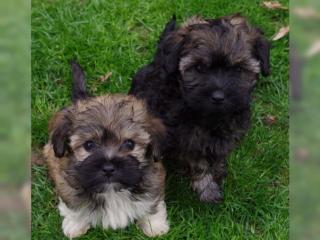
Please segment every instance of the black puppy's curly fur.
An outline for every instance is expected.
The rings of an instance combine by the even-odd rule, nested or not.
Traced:
[[[206,19],[195,17],[189,19],[176,29],[175,17],[168,22],[160,38],[157,51],[152,62],[139,70],[135,76],[129,93],[146,100],[149,110],[156,116],[162,119],[168,129],[168,137],[163,149],[164,156],[168,159],[178,160],[188,164],[191,171],[193,189],[198,192],[201,200],[212,202],[219,202],[222,197],[220,186],[222,181],[226,174],[226,158],[239,140],[248,130],[250,123],[250,109],[251,93],[261,72],[264,76],[269,75],[269,55],[270,45],[263,35],[262,31],[257,28],[250,26],[245,18],[237,14],[216,19]]]

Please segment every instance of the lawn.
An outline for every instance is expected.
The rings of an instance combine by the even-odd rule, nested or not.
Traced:
[[[70,59],[76,58],[86,71],[90,91],[96,95],[119,92],[126,93],[130,85],[130,80],[137,69],[151,60],[158,37],[164,25],[175,12],[179,22],[192,15],[201,15],[212,18],[238,12],[248,17],[251,23],[261,27],[269,38],[281,27],[288,24],[288,12],[284,10],[267,10],[261,7],[261,1],[256,0],[228,1],[224,0],[208,1],[191,0],[187,1],[178,0],[174,1],[120,0],[116,1],[82,0],[33,0],[32,7],[32,148],[38,151],[47,141],[47,123],[53,112],[70,103],[70,85],[71,78],[69,64]],[[174,173],[168,168],[166,199],[171,228],[169,233],[160,239],[288,239],[288,233],[288,115],[288,64],[289,38],[285,37],[273,43],[271,55],[272,74],[267,78],[261,78],[254,93],[252,127],[248,135],[228,159],[229,174],[224,185],[225,201],[219,205],[202,203],[190,189],[188,179]],[[53,186],[48,179],[45,166],[33,165],[32,170],[32,238],[41,240],[46,239],[64,239],[61,229],[61,219],[56,209],[57,199],[54,194]],[[93,229],[80,239],[148,239],[134,224],[125,229],[115,231],[111,230]],[[100,79],[110,71],[113,75],[104,82]],[[280,2],[287,6],[288,0]]]
[[[319,20],[310,18],[301,19],[294,13],[291,19],[293,27],[291,36],[292,42],[296,47],[296,50],[300,55],[303,60],[302,68],[302,97],[297,101],[291,101],[290,108],[290,207],[290,225],[291,223],[290,239],[319,239],[320,231],[319,227],[320,217],[319,174],[320,166],[319,162],[320,158],[319,145],[320,139],[319,122],[320,118],[319,105],[320,90],[319,85],[320,73],[319,69],[320,61],[320,55],[317,54],[309,58],[303,57],[308,50],[320,36]],[[295,0],[290,2],[292,9],[296,7],[311,7],[316,12],[320,13],[320,5],[316,2],[305,0]]]

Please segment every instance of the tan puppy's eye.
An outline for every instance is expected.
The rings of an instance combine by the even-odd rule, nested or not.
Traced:
[[[135,142],[133,140],[129,139],[125,140],[122,144],[120,148],[123,150],[133,150],[135,146]]]
[[[86,141],[83,145],[84,149],[89,152],[90,151],[92,151],[96,146],[96,144],[92,141]]]

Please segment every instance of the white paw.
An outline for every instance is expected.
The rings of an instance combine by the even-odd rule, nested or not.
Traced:
[[[80,223],[73,219],[67,217],[63,219],[62,228],[65,236],[71,239],[78,237],[85,234],[88,230],[91,227],[88,225],[84,225]]]
[[[146,235],[150,237],[160,236],[161,235],[166,234],[169,230],[169,225],[167,221],[166,220],[164,221],[158,221],[160,222],[153,221],[149,221],[145,222],[142,224],[140,224],[140,227],[144,233]]]
[[[169,230],[169,225],[167,220],[167,216],[166,207],[165,203],[162,200],[157,207],[157,211],[155,214],[149,215],[144,216],[143,218],[138,221],[138,225],[147,236],[152,237],[161,235],[166,234]]]

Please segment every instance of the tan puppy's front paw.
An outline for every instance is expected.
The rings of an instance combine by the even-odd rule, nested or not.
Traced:
[[[149,215],[146,216],[138,221],[138,225],[147,236],[152,237],[159,236],[165,234],[169,231],[169,225],[167,220],[167,216],[166,207],[164,202],[160,202],[157,208],[157,212],[155,214]]]
[[[146,223],[140,226],[145,235],[146,235],[149,237],[153,237],[162,235],[166,234],[169,230],[169,225],[166,220],[166,222],[163,222],[159,221],[161,222]]]
[[[62,227],[64,235],[70,239],[76,238],[83,235],[89,230],[90,226],[81,224],[75,220],[67,217],[63,219]]]

